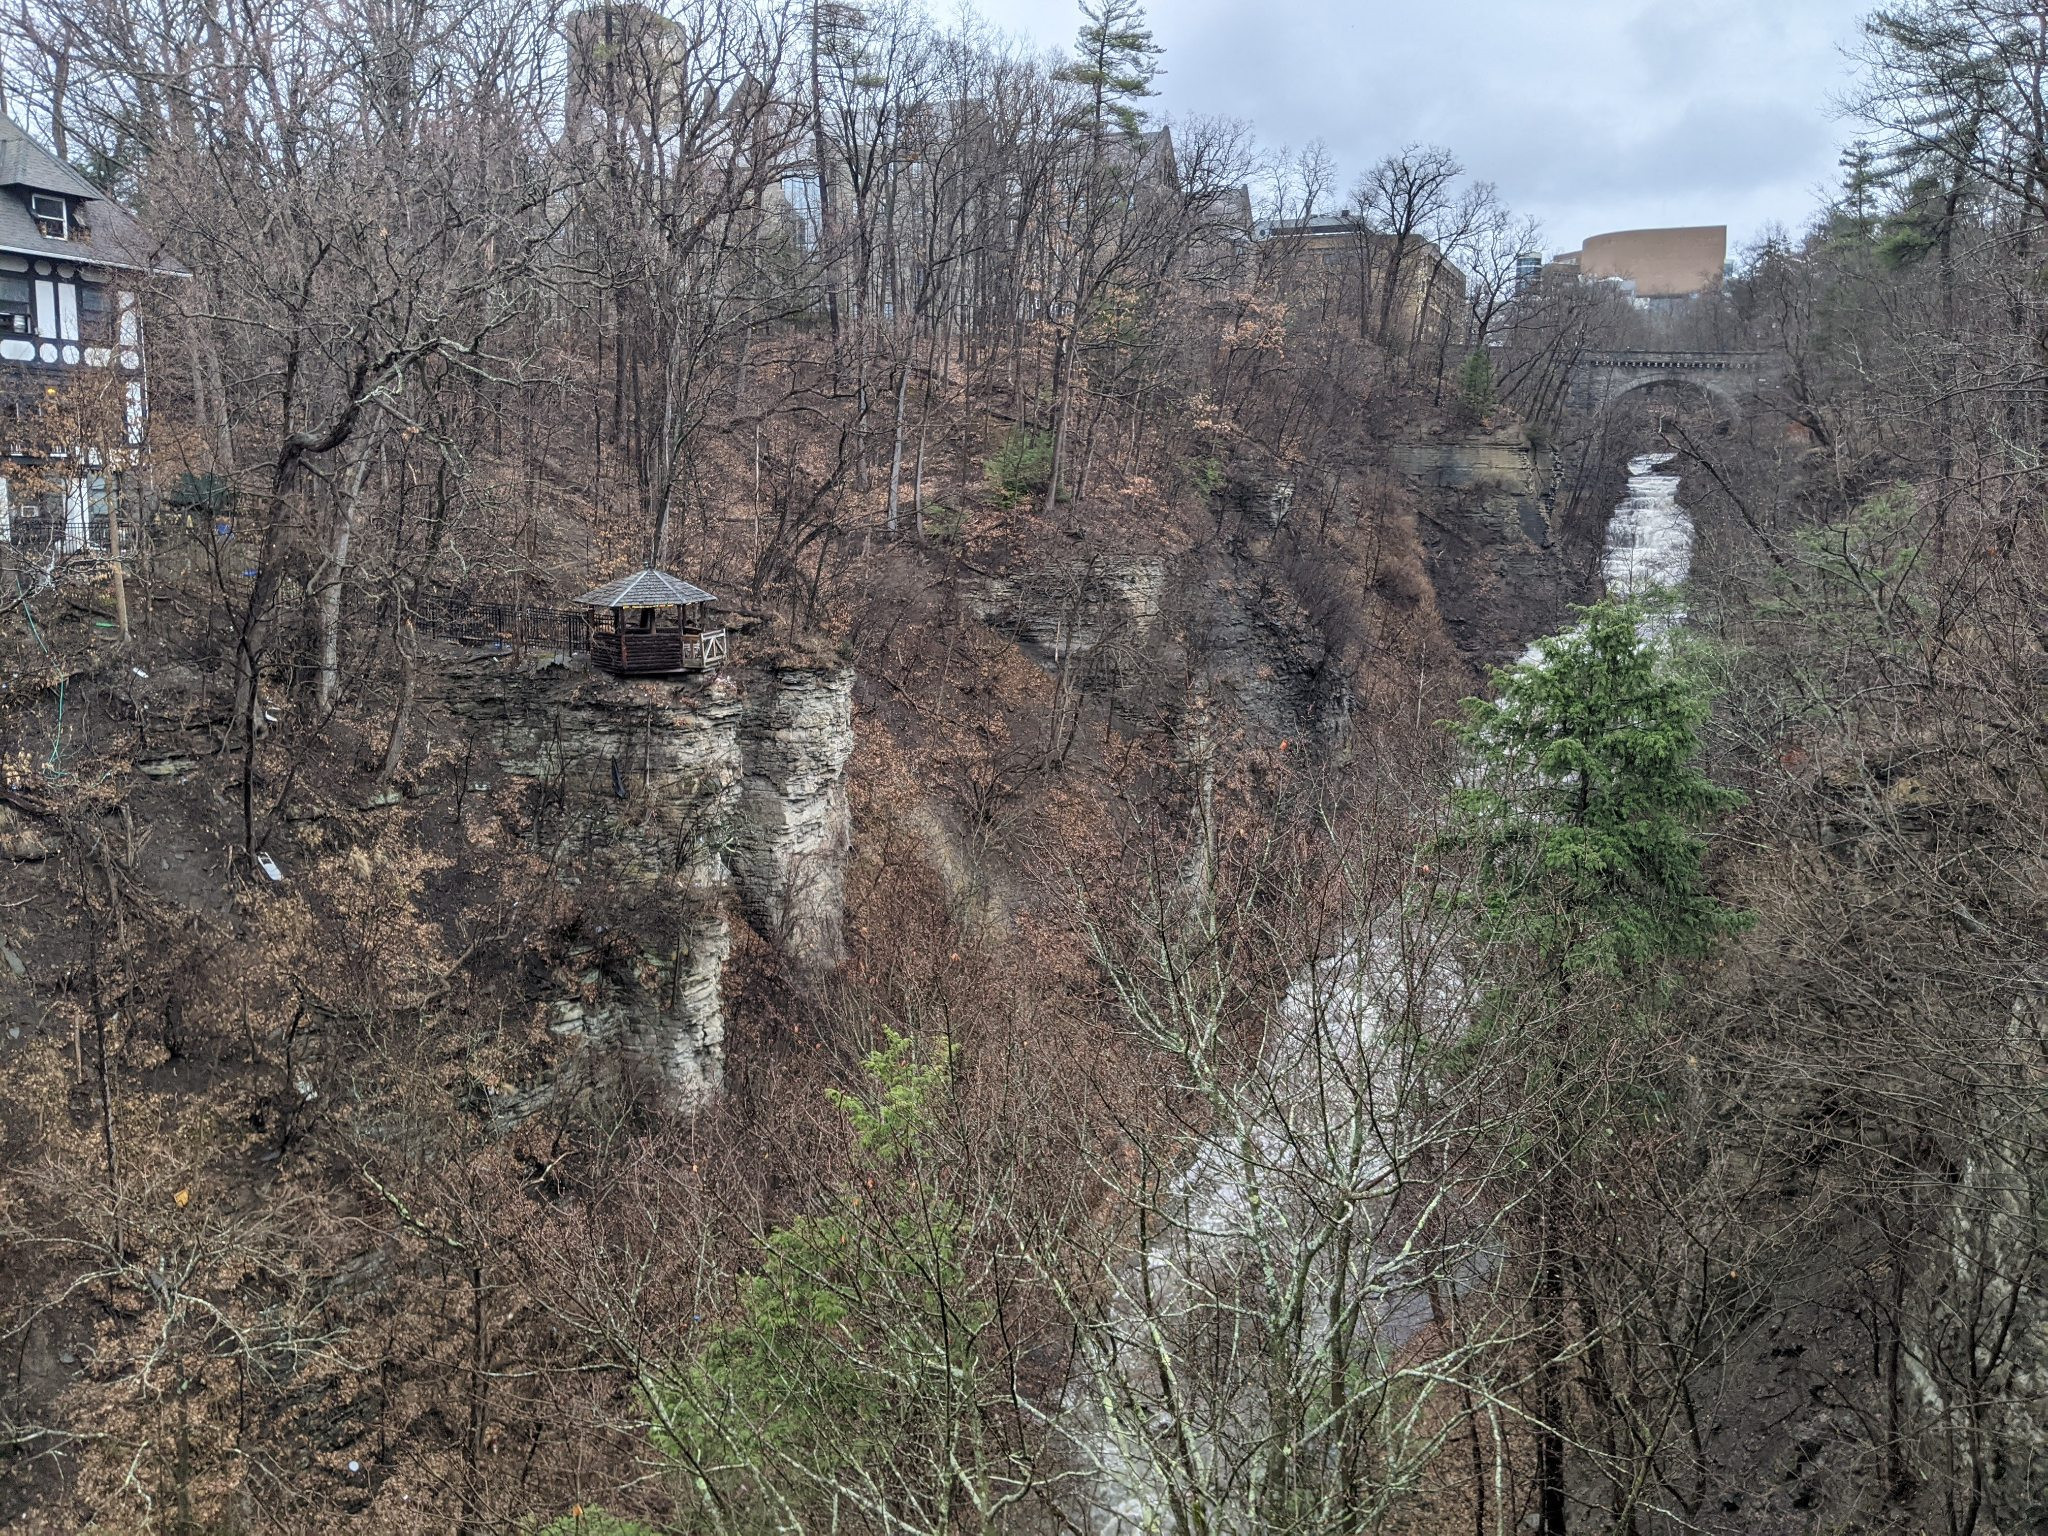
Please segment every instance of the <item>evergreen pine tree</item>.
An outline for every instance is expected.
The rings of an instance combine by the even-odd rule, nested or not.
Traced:
[[[1537,658],[1496,673],[1497,698],[1468,701],[1459,733],[1476,761],[1471,780],[1457,795],[1462,841],[1477,854],[1481,938],[1529,951],[1535,973],[1568,985],[1577,974],[1596,973],[1626,981],[1648,978],[1662,961],[1702,954],[1713,940],[1742,922],[1703,888],[1703,828],[1713,816],[1742,802],[1739,793],[1712,784],[1698,764],[1706,705],[1697,687],[1669,664],[1664,645],[1646,632],[1635,604],[1604,602],[1585,611],[1577,627],[1540,645]]]
[[[1485,348],[1481,347],[1473,352],[1461,367],[1457,379],[1457,408],[1460,415],[1474,423],[1486,420],[1496,405],[1495,385],[1491,359]]]
[[[1136,103],[1153,94],[1152,83],[1159,73],[1158,58],[1162,52],[1145,23],[1144,7],[1135,0],[1082,0],[1084,23],[1077,36],[1075,56],[1060,70],[1061,77],[1089,89],[1092,130],[1099,141],[1113,129],[1126,136],[1135,136],[1142,128],[1144,114]]]
[[[1841,190],[1830,212],[1826,227],[1827,239],[1841,245],[1860,245],[1871,241],[1877,231],[1887,178],[1876,153],[1866,141],[1858,140],[1842,153],[1839,161],[1842,171]]]

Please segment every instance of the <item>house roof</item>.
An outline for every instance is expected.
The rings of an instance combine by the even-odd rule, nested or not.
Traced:
[[[717,602],[712,594],[685,580],[652,568],[646,568],[593,589],[574,600],[577,605],[596,608],[645,607]]]
[[[0,119],[0,186],[19,186],[81,198],[103,200],[103,195],[67,165],[43,151],[19,126],[8,120]]]
[[[49,153],[12,120],[0,115],[0,239],[0,250],[89,266],[109,266],[169,276],[190,276],[188,269],[164,255],[155,239],[128,213],[62,161]],[[53,241],[42,234],[29,213],[26,192],[52,192],[89,204],[77,213],[86,238]]]

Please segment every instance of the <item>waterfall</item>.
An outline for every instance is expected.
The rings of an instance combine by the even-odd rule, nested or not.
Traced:
[[[1693,525],[1676,498],[1681,477],[1659,472],[1676,456],[1668,452],[1642,455],[1630,461],[1627,495],[1608,523],[1601,572],[1608,593],[1621,597],[1640,597],[1655,589],[1682,585],[1689,572],[1693,543]]]
[[[1679,476],[1660,472],[1676,455],[1664,452],[1639,455],[1630,461],[1626,494],[1611,516],[1604,537],[1600,572],[1606,594],[1620,598],[1640,598],[1679,586],[1688,578],[1692,558],[1694,533],[1692,521],[1678,500]],[[1660,634],[1684,618],[1679,611],[1661,612],[1645,623],[1647,632]],[[1542,641],[1534,641],[1517,658],[1522,665],[1536,661],[1542,656]]]
[[[1094,1536],[1148,1536],[1172,1525],[1175,1488],[1204,1504],[1204,1523],[1219,1536],[1257,1536],[1272,1414],[1283,1402],[1326,1398],[1335,1357],[1347,1356],[1362,1379],[1384,1371],[1412,1411],[1446,1388],[1425,1352],[1412,1362],[1402,1356],[1433,1321],[1432,1303],[1485,1273],[1492,1259],[1469,1239],[1432,1229],[1433,1200],[1402,1197],[1436,1130],[1413,1097],[1430,1053],[1446,1048],[1466,1010],[1462,976],[1442,957],[1418,955],[1412,942],[1417,913],[1394,907],[1362,923],[1337,956],[1308,969],[1276,1004],[1260,1055],[1239,1080],[1205,1084],[1214,1122],[1152,1202],[1152,1233],[1143,1249],[1111,1263],[1103,1314],[1083,1338],[1083,1368],[1061,1403],[1059,1433],[1073,1471],[1067,1501],[1073,1524]],[[1333,1443],[1313,1432],[1287,1452],[1332,1473]],[[1335,1211],[1357,1241],[1324,1243]],[[1172,1361],[1174,1400],[1163,1389],[1161,1361]],[[1302,1309],[1291,1325],[1282,1318],[1291,1298]],[[1336,1524],[1343,1511],[1324,1508],[1322,1522]],[[1334,1498],[1338,1479],[1318,1479]]]

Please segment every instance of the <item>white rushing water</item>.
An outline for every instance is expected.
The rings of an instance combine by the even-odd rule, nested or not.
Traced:
[[[1173,1525],[1171,1488],[1201,1489],[1208,1527],[1221,1536],[1254,1536],[1260,1528],[1256,1487],[1243,1481],[1269,1436],[1268,1417],[1280,1381],[1321,1393],[1333,1355],[1347,1355],[1367,1373],[1394,1357],[1431,1323],[1429,1276],[1456,1289],[1479,1264],[1419,1236],[1421,1216],[1397,1211],[1403,1167],[1419,1134],[1407,1097],[1418,1080],[1425,1041],[1444,1039],[1436,1024],[1463,1016],[1462,977],[1416,957],[1403,941],[1414,915],[1389,910],[1338,955],[1309,970],[1277,1004],[1258,1063],[1224,1092],[1221,1076],[1209,1081],[1214,1123],[1151,1205],[1148,1244],[1110,1273],[1106,1312],[1084,1342],[1084,1371],[1063,1405],[1061,1431],[1079,1477],[1073,1496],[1075,1524],[1100,1536],[1149,1536]],[[1295,1330],[1271,1327],[1291,1297],[1303,1308]],[[1357,1233],[1351,1245],[1330,1243],[1332,1213]]]
[[[1637,456],[1630,461],[1626,495],[1611,516],[1605,532],[1601,568],[1605,593],[1618,598],[1643,598],[1681,585],[1689,576],[1694,544],[1693,522],[1678,500],[1679,476],[1662,472],[1676,454],[1661,452]],[[1645,623],[1646,632],[1659,635],[1684,618],[1682,612],[1661,612]],[[1543,641],[1531,642],[1518,659],[1525,665],[1542,656]]]
[[[1365,924],[1348,949],[1299,980],[1277,1009],[1260,1060],[1219,1106],[1214,1129],[1195,1145],[1153,1212],[1154,1241],[1112,1275],[1108,1308],[1085,1351],[1087,1366],[1064,1402],[1062,1432],[1079,1474],[1074,1523],[1098,1536],[1143,1536],[1171,1525],[1169,1485],[1193,1473],[1214,1498],[1207,1520],[1223,1536],[1251,1536],[1258,1528],[1255,1498],[1230,1473],[1262,1438],[1267,1382],[1224,1368],[1201,1386],[1181,1381],[1176,1405],[1155,1385],[1165,1371],[1216,1360],[1212,1318],[1246,1322],[1263,1287],[1307,1298],[1310,1317],[1347,1294],[1363,1303],[1360,1363],[1390,1366],[1431,1321],[1431,1304],[1420,1283],[1419,1226],[1396,1215],[1397,1170],[1425,1137],[1406,1095],[1418,1040],[1455,1038],[1465,979],[1441,968],[1411,969],[1401,937],[1402,915],[1392,910]],[[1680,477],[1662,471],[1676,455],[1652,452],[1631,460],[1626,496],[1607,526],[1601,568],[1608,595],[1642,599],[1686,581],[1693,552],[1693,525],[1678,500]],[[1428,1262],[1456,1293],[1491,1267],[1484,1235],[1475,1231],[1464,1248],[1429,1251]],[[1346,1262],[1335,1265],[1315,1233],[1337,1207],[1363,1238]],[[1310,1326],[1299,1341],[1311,1358],[1326,1355],[1333,1341]],[[1645,626],[1660,634],[1682,617],[1667,610]],[[1409,1030],[1388,1032],[1392,1019],[1407,1020]],[[1521,659],[1541,659],[1540,642]]]
[[[1677,500],[1680,477],[1660,472],[1676,455],[1667,453],[1641,455],[1630,462],[1627,495],[1609,520],[1601,569],[1608,593],[1622,597],[1641,597],[1656,588],[1671,588],[1683,583],[1689,572],[1693,546],[1693,524]]]

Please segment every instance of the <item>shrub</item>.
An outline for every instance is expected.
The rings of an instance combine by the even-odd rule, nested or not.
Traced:
[[[612,1515],[596,1506],[586,1508],[579,1506],[576,1510],[551,1522],[541,1530],[540,1536],[657,1536],[654,1528],[640,1522]]]
[[[1473,423],[1482,422],[1495,407],[1495,387],[1491,359],[1483,347],[1472,353],[1460,369],[1457,380],[1457,409],[1460,416]]]
[[[1045,491],[1052,474],[1053,438],[1048,432],[1020,424],[1009,433],[997,451],[986,460],[984,467],[990,487],[1006,506]]]
[[[965,511],[942,502],[933,502],[926,507],[924,514],[924,527],[928,536],[939,542],[952,543],[959,541],[965,533],[967,516]]]

